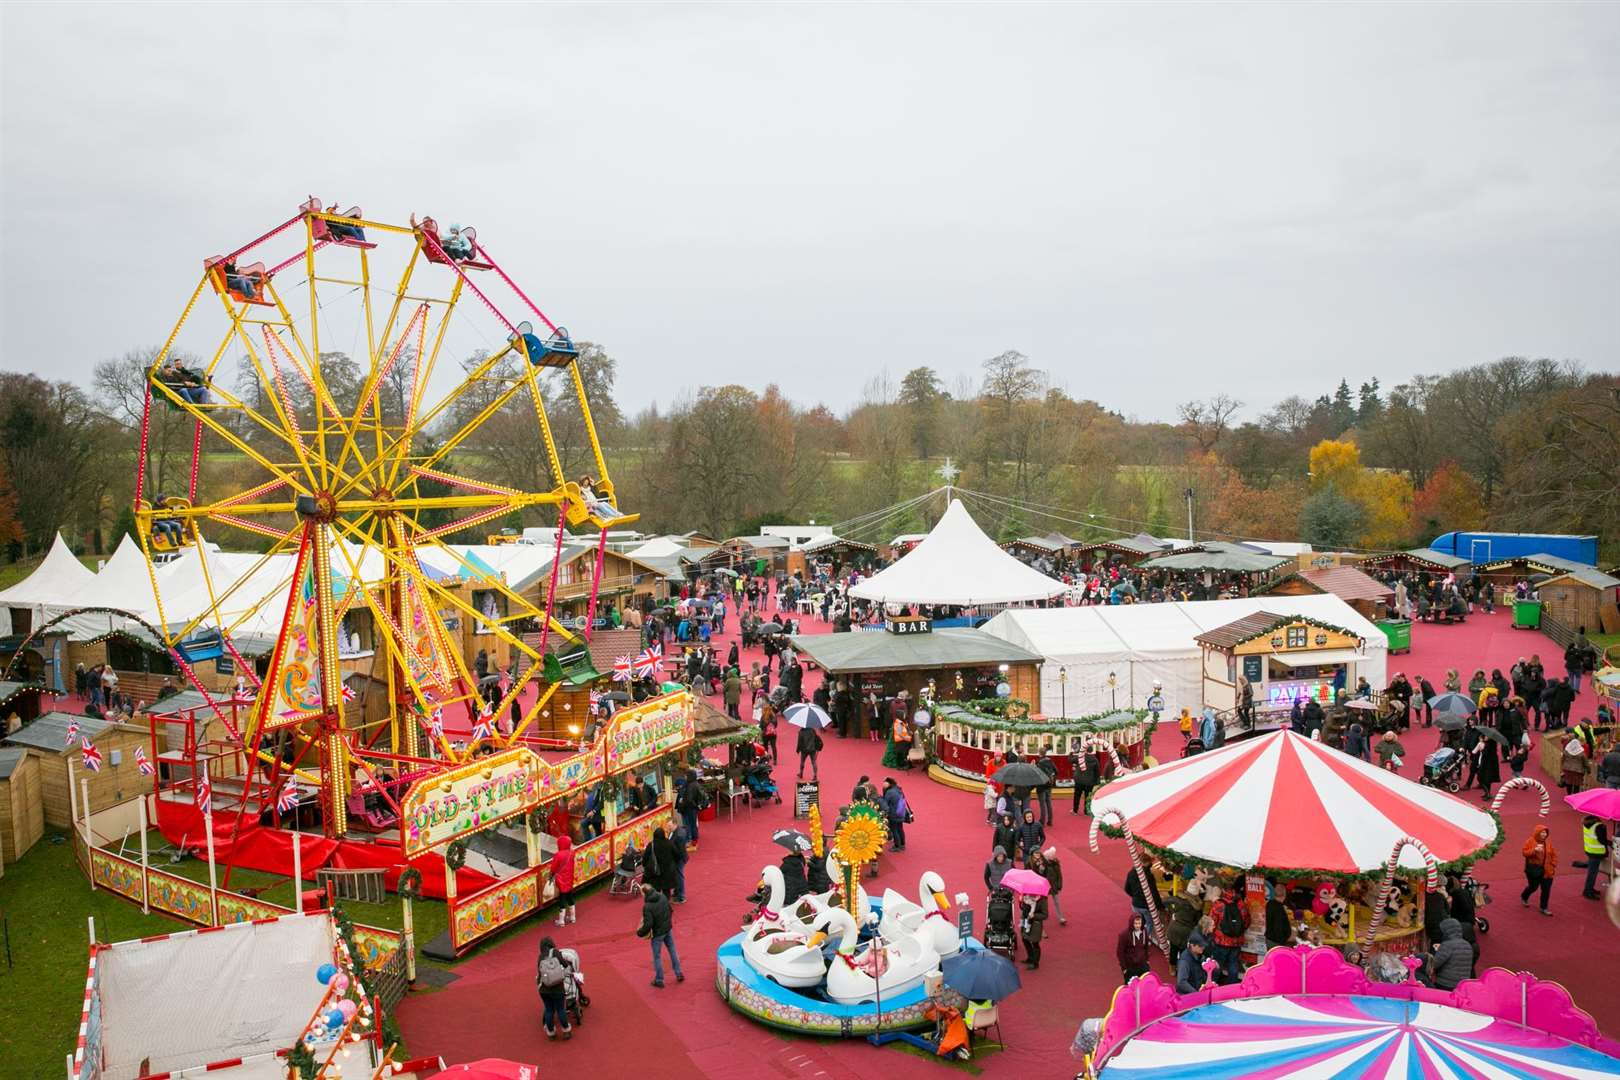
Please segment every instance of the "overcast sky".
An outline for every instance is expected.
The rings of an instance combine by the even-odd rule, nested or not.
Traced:
[[[721,382],[778,383],[794,398],[849,406],[873,373],[929,364],[952,379],[1006,348],[1020,349],[1071,390],[1143,418],[1170,418],[1178,401],[1224,390],[1258,407],[1376,375],[1385,383],[1513,353],[1576,359],[1597,370],[1620,369],[1620,4],[1144,5],[327,6],[7,4],[0,8],[2,367],[85,380],[96,361],[164,338],[197,280],[202,260],[284,221],[308,192],[401,223],[412,210],[477,224],[481,238],[546,312],[619,358],[621,400],[629,409]]]

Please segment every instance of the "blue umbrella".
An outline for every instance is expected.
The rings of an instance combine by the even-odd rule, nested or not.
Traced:
[[[1428,701],[1435,714],[1465,718],[1476,714],[1477,706],[1466,694],[1454,691],[1440,693]]]
[[[964,950],[943,960],[942,969],[944,984],[971,1001],[998,1001],[1009,996],[1021,987],[1021,980],[1014,964],[999,953],[981,949]]]

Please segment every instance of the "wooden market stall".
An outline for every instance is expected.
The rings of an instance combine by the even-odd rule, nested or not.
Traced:
[[[1620,631],[1620,580],[1590,567],[1557,575],[1542,582],[1539,587],[1539,595],[1545,613],[1571,629],[1586,628],[1589,633]]]
[[[113,723],[104,719],[53,712],[45,715],[6,738],[5,745],[22,748],[38,761],[45,824],[65,830],[72,825],[75,810],[84,814],[78,800],[88,790],[91,814],[140,795],[148,783],[140,774],[134,757],[136,749],[144,747],[150,738],[146,729],[132,724]],[[101,755],[102,764],[99,771],[89,771],[82,766],[82,739],[89,739]],[[66,734],[72,723],[78,723],[78,736],[70,742]]]
[[[909,617],[889,620],[882,631],[790,636],[789,640],[799,653],[855,694],[857,705],[850,734],[866,735],[875,708],[888,721],[900,701],[914,704],[930,694],[936,700],[968,700],[997,697],[996,688],[1005,682],[1013,699],[1030,700],[1038,694],[1041,656],[976,629],[960,627],[935,629],[930,619]]]
[[[1385,672],[1366,651],[1367,640],[1350,630],[1308,616],[1260,611],[1195,636],[1202,652],[1203,704],[1224,713],[1237,705],[1240,676],[1254,687],[1253,699],[1258,710],[1286,713],[1296,698],[1315,699],[1324,706],[1333,703],[1335,688],[1356,686],[1358,676],[1367,676],[1370,682],[1381,682]]]
[[[43,795],[40,783],[39,761],[22,747],[0,748],[0,859],[5,863],[14,863],[44,835]]]
[[[44,686],[37,682],[0,681],[0,738],[37,718],[40,712],[40,700]]]
[[[1278,579],[1257,590],[1257,595],[1334,595],[1343,600],[1370,622],[1383,617],[1386,608],[1394,600],[1394,590],[1353,566],[1332,566],[1303,569]]]

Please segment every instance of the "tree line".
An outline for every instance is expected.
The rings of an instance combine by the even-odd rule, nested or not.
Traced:
[[[1375,378],[1352,388],[1346,379],[1318,397],[1291,396],[1259,412],[1223,392],[1181,403],[1173,421],[1141,421],[1069,390],[1023,353],[1008,350],[951,379],[930,366],[872,378],[844,411],[789,400],[776,386],[711,385],[629,416],[617,404],[617,362],[601,345],[581,343],[580,371],[622,506],[640,512],[645,531],[698,531],[717,537],[746,534],[769,522],[849,522],[845,532],[873,542],[931,525],[929,504],[877,515],[950,480],[992,498],[974,505],[987,527],[1004,538],[1057,531],[1082,540],[1132,534],[1182,535],[1189,490],[1199,536],[1307,541],[1320,548],[1384,549],[1422,544],[1450,528],[1598,533],[1608,558],[1620,558],[1611,523],[1620,519],[1620,378],[1545,359],[1511,357],[1383,387]],[[20,373],[0,374],[0,537],[14,558],[39,552],[59,528],[86,552],[102,552],[134,523],[130,512],[145,377],[156,352],[145,348],[98,364],[89,388]],[[520,489],[547,490],[554,482],[526,393],[505,404],[454,448],[448,467]],[[180,491],[190,478],[193,423],[185,413],[155,403],[148,432],[148,493]],[[540,383],[564,475],[572,480],[595,469],[572,378],[551,370]],[[231,391],[268,416],[280,403],[311,427],[318,404],[308,385],[293,379],[278,393],[249,364],[236,365]],[[480,415],[518,360],[509,356],[464,392],[424,434],[426,452]],[[199,478],[199,498],[241,490],[263,480],[262,468],[210,435]],[[366,374],[353,358],[333,352],[322,356],[322,376],[337,406],[351,408]],[[384,423],[399,424],[408,405],[410,363],[398,363],[379,387]],[[275,436],[230,410],[217,412],[242,443],[278,460]],[[502,525],[546,524],[539,514],[481,526],[456,539],[470,540]],[[217,537],[227,547],[261,548],[261,538],[243,534]],[[461,362],[470,373],[487,358],[476,353]]]

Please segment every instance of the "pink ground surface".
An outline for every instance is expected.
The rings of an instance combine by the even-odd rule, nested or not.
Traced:
[[[701,1076],[755,1080],[762,1076],[891,1078],[937,1074],[938,1064],[892,1048],[784,1036],[731,1012],[713,989],[716,946],[736,930],[763,865],[782,855],[769,839],[772,829],[792,825],[790,801],[703,824],[701,843],[687,869],[689,903],[676,909],[675,932],[688,980],[652,989],[646,942],[633,937],[640,904],[596,892],[579,906],[579,923],[562,928],[536,922],[455,967],[456,981],[442,990],[412,995],[399,1008],[399,1021],[413,1054],[437,1053],[450,1063],[494,1055],[537,1064],[557,1075]],[[973,1067],[989,1076],[1057,1076],[1073,1074],[1068,1046],[1081,1019],[1103,1014],[1119,981],[1113,943],[1129,912],[1121,885],[1128,863],[1122,844],[1107,842],[1095,857],[1086,847],[1088,820],[1061,806],[1050,836],[1065,866],[1065,927],[1050,922],[1043,963],[1002,1010],[1006,1049],[982,1057]],[[1551,778],[1539,774],[1534,753],[1529,772],[1554,790],[1553,839],[1562,857],[1549,919],[1519,906],[1520,861],[1516,853],[1535,816],[1535,794],[1516,791],[1504,808],[1509,846],[1475,872],[1493,885],[1492,930],[1483,937],[1482,964],[1524,969],[1564,983],[1610,1034],[1620,1030],[1620,997],[1610,992],[1610,958],[1620,942],[1599,904],[1579,898],[1579,871],[1567,868],[1579,851],[1579,817],[1563,806]],[[875,887],[913,893],[922,870],[937,869],[951,894],[966,890],[982,912],[982,867],[990,849],[979,796],[937,785],[918,772],[897,774],[879,765],[884,744],[830,737],[820,763],[826,810],[841,804],[860,775],[897,775],[916,814],[905,853],[885,855]],[[1537,633],[1513,630],[1505,613],[1453,626],[1415,628],[1412,654],[1390,659],[1390,669],[1425,674],[1438,686],[1447,668],[1507,667],[1521,654],[1559,655],[1552,643]],[[543,1036],[533,981],[534,957],[542,933],[581,952],[593,1005],[571,1042],[548,1043]],[[1416,729],[1408,739],[1407,775],[1415,776],[1434,734]],[[1180,738],[1166,725],[1155,743],[1168,752]],[[1575,716],[1591,715],[1592,696],[1578,698]],[[778,768],[776,777],[789,792],[793,768]],[[807,694],[821,676],[809,675]]]

